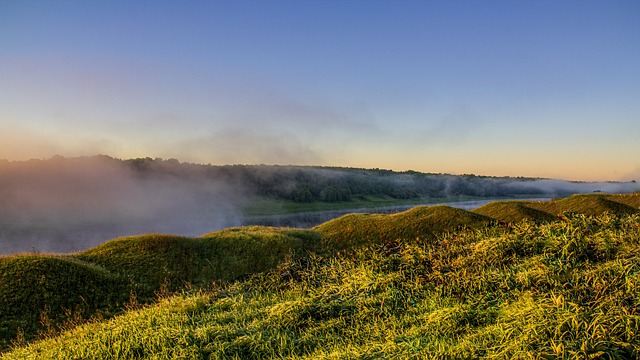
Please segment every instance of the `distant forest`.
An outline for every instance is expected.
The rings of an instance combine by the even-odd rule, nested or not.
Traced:
[[[424,173],[413,171],[396,172],[391,170],[329,167],[261,165],[226,165],[222,166],[181,163],[173,158],[169,160],[146,158],[123,160],[124,164],[132,169],[140,176],[170,176],[186,178],[202,177],[242,186],[256,195],[300,202],[332,202],[347,201],[368,196],[386,196],[397,199],[411,199],[423,197],[444,198],[455,196],[502,197],[530,195],[549,195],[548,190],[526,185],[538,179],[533,178],[493,177],[485,176]]]
[[[45,160],[13,161],[0,160],[0,189],[10,190],[15,184],[23,183],[30,178],[57,178],[66,184],[80,178],[91,181],[111,183],[115,177],[132,177],[142,184],[163,181],[195,189],[224,183],[228,190],[248,195],[305,203],[314,202],[340,202],[366,198],[370,196],[387,197],[400,200],[421,198],[482,197],[557,196],[596,191],[601,188],[616,186],[612,191],[619,192],[637,191],[638,185],[634,183],[589,183],[535,178],[478,176],[472,174],[458,175],[409,171],[398,172],[389,170],[333,167],[262,165],[206,165],[181,162],[175,159],[143,158],[123,160],[104,155],[88,157],[65,158],[58,156]],[[100,181],[95,174],[106,173]],[[43,186],[50,186],[46,179]]]

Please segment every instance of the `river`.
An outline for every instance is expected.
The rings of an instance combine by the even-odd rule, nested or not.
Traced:
[[[516,199],[512,198],[477,200],[437,203],[420,205],[421,204],[367,208],[362,208],[342,210],[336,210],[308,212],[284,215],[258,216],[244,218],[242,226],[255,225],[285,227],[310,228],[346,214],[357,213],[391,214],[405,211],[418,206],[428,206],[445,205],[466,210],[472,210],[482,206],[490,202],[500,201],[521,200],[547,201],[552,199],[547,197],[545,198],[538,198]]]

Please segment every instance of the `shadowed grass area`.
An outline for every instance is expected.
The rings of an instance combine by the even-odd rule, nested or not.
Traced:
[[[393,249],[381,244],[363,245],[348,256],[326,257],[311,256],[281,263],[278,268],[211,291],[170,297],[149,308],[133,311],[108,321],[85,325],[6,354],[4,359],[139,358],[239,359],[345,359],[349,358],[456,359],[547,359],[631,359],[640,357],[640,251],[640,215],[612,215],[588,216],[570,213],[564,219],[542,224],[526,221],[506,226],[439,234],[429,241],[413,238],[398,242]]]
[[[112,312],[121,310],[129,300],[131,286],[126,278],[111,273],[100,267],[65,256],[23,254],[4,257],[0,257],[0,331],[0,346],[6,346],[8,341],[17,339],[19,333],[27,339],[33,338],[36,333],[77,317],[85,318],[99,314],[107,315]]]

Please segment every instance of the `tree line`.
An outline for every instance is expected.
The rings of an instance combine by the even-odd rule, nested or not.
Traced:
[[[334,202],[347,201],[368,196],[384,196],[396,199],[414,199],[422,197],[443,198],[455,196],[504,197],[523,195],[544,195],[542,190],[526,186],[527,182],[537,179],[526,178],[478,176],[473,174],[461,175],[426,173],[411,171],[398,172],[393,170],[330,167],[262,165],[200,165],[180,162],[174,159],[165,160],[161,159],[142,158],[138,159],[123,160],[125,164],[142,176],[156,176],[160,175],[190,178],[201,177],[214,181],[220,180],[241,186],[256,195],[299,202]],[[516,182],[524,186],[511,186]]]

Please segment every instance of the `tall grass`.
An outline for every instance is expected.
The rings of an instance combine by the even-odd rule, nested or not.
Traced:
[[[221,359],[253,359],[276,358],[299,359],[412,359],[432,358],[453,359],[528,359],[532,358],[589,359],[639,358],[640,351],[640,215],[596,215],[566,214],[561,220],[542,224],[526,221],[501,227],[489,227],[440,233],[430,238],[403,238],[360,246],[347,255],[331,256],[310,255],[281,262],[276,268],[206,292],[200,291],[167,298],[153,306],[132,311],[108,321],[82,325],[57,336],[16,349],[4,355],[3,359],[75,358],[108,359],[150,358]]]

